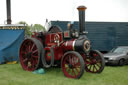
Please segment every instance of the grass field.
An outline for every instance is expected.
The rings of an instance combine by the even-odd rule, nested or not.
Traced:
[[[104,70],[101,74],[94,74],[85,72],[84,74],[79,80],[75,79],[70,79],[65,77],[62,72],[60,68],[55,68],[45,69],[46,73],[42,75],[40,74],[33,74],[32,72],[28,72],[23,70],[22,69],[20,65],[21,64],[7,64],[3,65],[0,65],[0,85],[128,85],[128,64],[127,66],[119,67],[114,67],[106,66]]]

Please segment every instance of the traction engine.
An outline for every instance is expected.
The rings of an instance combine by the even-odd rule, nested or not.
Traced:
[[[101,53],[97,50],[91,50],[91,47],[90,42],[86,35],[87,32],[85,32],[85,11],[86,7],[84,6],[80,6],[77,8],[79,12],[79,30],[73,29],[73,25],[72,24],[68,24],[68,29],[65,31],[63,31],[60,27],[56,26],[51,26],[47,32],[43,32],[35,33],[36,34],[32,35],[32,38],[28,38],[23,41],[20,48],[19,56],[21,65],[23,69],[29,71],[33,71],[41,67],[45,68],[49,68],[52,66],[61,66],[63,72],[66,77],[79,79],[83,74],[85,69],[87,72],[96,73],[100,73],[103,71],[105,63],[104,64],[104,59]]]

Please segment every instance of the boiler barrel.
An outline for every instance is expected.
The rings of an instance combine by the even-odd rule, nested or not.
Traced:
[[[64,50],[67,51],[73,51],[74,50],[75,51],[88,53],[90,50],[90,41],[87,39],[75,39],[68,41],[64,42],[63,47]]]

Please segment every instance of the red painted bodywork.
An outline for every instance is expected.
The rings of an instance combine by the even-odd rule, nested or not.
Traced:
[[[48,51],[49,50],[51,50],[47,48],[53,48],[54,52],[54,61],[56,61],[61,60],[61,59],[65,52],[69,51],[70,49],[70,51],[73,50],[73,42],[75,39],[70,40],[68,41],[64,41],[63,37],[63,33],[61,32],[57,32],[59,33],[49,33],[45,35],[45,48],[44,49]],[[59,43],[55,42],[55,38],[57,34],[59,37]],[[51,60],[48,58],[52,58],[48,56],[46,56],[46,60]]]

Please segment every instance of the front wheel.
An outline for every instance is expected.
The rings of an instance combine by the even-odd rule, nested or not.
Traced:
[[[85,65],[84,67],[84,61],[81,55],[77,52],[73,51],[68,51],[70,52],[66,52],[63,57],[61,63],[62,71],[63,71],[65,76],[71,78],[79,79],[83,74],[84,73],[84,69]]]
[[[102,54],[98,51],[96,50],[91,50],[89,54],[89,57],[86,57],[85,62],[85,69],[87,72],[96,73],[101,73],[103,70],[105,65],[105,61]]]
[[[120,59],[118,64],[119,66],[123,66],[125,63],[124,62],[125,60],[124,59]]]

